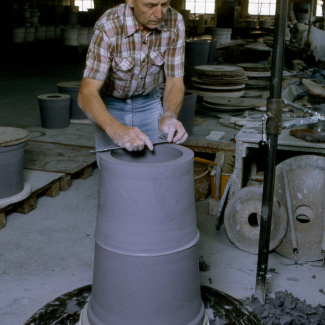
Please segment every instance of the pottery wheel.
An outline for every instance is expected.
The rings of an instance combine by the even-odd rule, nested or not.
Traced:
[[[281,204],[287,207],[283,178],[283,170],[286,170],[288,177],[289,189],[292,209],[294,234],[296,239],[298,251],[298,261],[313,261],[322,259],[322,232],[324,221],[325,161],[324,157],[309,155],[304,155],[288,159],[278,165],[276,170],[274,194]],[[293,230],[289,222],[288,231],[283,241],[276,250],[278,253],[291,259],[295,258],[293,251],[292,238],[291,232]]]
[[[224,220],[225,229],[230,240],[235,246],[244,251],[254,254],[258,253],[260,226],[260,222],[262,203],[262,188],[258,187],[246,187],[238,191],[228,204],[225,211]],[[270,250],[275,249],[281,242],[286,234],[287,226],[287,215],[285,209],[274,198],[273,205],[273,212],[271,229]]]
[[[9,146],[13,145],[18,144],[27,140],[29,134],[27,130],[19,128],[9,127],[0,127],[0,146]]]

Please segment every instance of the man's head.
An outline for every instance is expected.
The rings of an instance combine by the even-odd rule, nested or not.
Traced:
[[[148,31],[159,27],[163,20],[165,16],[171,0],[126,0],[128,4],[133,10],[135,16],[139,24],[142,31],[147,33]]]

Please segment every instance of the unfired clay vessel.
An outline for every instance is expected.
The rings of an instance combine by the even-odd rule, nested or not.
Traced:
[[[163,144],[154,146],[154,153],[147,150],[130,153],[121,149],[107,153],[100,153],[100,178],[98,212],[95,238],[96,242],[92,294],[88,306],[88,320],[91,325],[168,325],[201,325],[204,318],[204,307],[201,299],[197,242],[198,244],[199,235],[196,223],[193,171],[193,152],[185,147],[169,144]]]

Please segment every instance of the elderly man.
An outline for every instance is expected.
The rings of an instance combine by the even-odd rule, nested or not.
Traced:
[[[170,0],[126,0],[127,3],[119,5],[105,12],[95,25],[95,33],[90,45],[88,52],[85,70],[79,93],[78,101],[81,108],[94,123],[96,148],[103,148],[113,142],[119,146],[124,147],[130,151],[142,150],[146,146],[153,151],[153,143],[163,133],[166,137],[168,142],[173,142],[179,144],[185,141],[188,136],[183,126],[177,119],[178,114],[182,105],[184,94],[183,76],[184,72],[184,55],[185,29],[182,17],[178,12],[170,7]],[[163,108],[161,100],[161,91],[164,81]]]

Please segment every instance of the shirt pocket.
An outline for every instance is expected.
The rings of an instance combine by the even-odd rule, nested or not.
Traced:
[[[151,52],[148,59],[148,68],[147,75],[153,75],[158,73],[161,71],[165,56],[165,52]]]
[[[114,78],[118,80],[130,80],[132,77],[134,73],[134,67],[135,61],[133,57],[122,57],[124,58],[118,57],[114,57],[112,64],[112,70]]]

